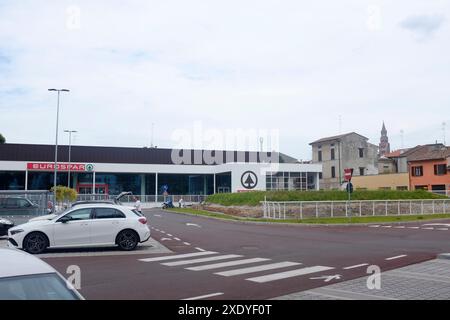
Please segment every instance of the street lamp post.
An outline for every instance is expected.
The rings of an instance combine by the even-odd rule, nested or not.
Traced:
[[[72,133],[76,133],[78,131],[74,130],[64,130],[64,132],[69,133],[69,150],[68,167],[68,188],[70,188],[70,183],[71,165],[71,137]]]
[[[57,165],[58,145],[58,135],[59,115],[59,110],[60,92],[68,92],[71,90],[65,89],[48,89],[48,91],[57,92],[57,109],[56,126],[56,130],[55,149],[55,154],[54,173],[54,187],[56,190],[57,180]]]

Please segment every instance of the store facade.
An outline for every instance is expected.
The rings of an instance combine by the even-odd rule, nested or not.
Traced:
[[[57,166],[57,185],[68,185],[70,176],[70,187],[75,188],[79,194],[103,194],[116,195],[123,191],[130,191],[137,195],[160,195],[164,193],[183,195],[206,195],[221,192],[239,192],[255,190],[319,190],[319,182],[320,165],[299,163],[280,153],[267,153],[232,151],[186,150],[143,148],[72,146],[70,163],[68,157],[68,146],[58,147],[59,160]],[[53,186],[54,162],[54,145],[5,144],[0,146],[0,190],[48,190]]]

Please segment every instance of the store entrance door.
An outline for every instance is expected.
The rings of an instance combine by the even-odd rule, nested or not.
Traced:
[[[78,184],[77,186],[77,190],[78,194],[93,194],[93,184]],[[104,194],[105,195],[109,194],[108,193],[108,185],[106,184],[96,184],[95,187],[95,194],[100,195]]]

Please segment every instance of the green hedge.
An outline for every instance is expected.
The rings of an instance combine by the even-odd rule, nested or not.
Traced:
[[[316,201],[347,200],[348,194],[344,191],[335,190],[327,191],[322,190],[320,191],[258,191],[235,193],[223,193],[211,195],[207,197],[206,202],[228,206],[235,205],[248,205],[252,206],[259,205],[260,201],[264,201],[266,195],[268,201]],[[352,193],[352,200],[386,200],[409,199],[438,199],[447,197],[422,190],[409,191],[387,190],[357,190]]]

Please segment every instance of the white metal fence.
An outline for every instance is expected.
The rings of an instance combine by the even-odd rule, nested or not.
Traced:
[[[263,213],[264,218],[281,219],[299,219],[337,217],[372,216],[405,215],[415,215],[446,213],[450,213],[450,199],[432,199],[428,200],[384,200],[322,201],[290,201],[286,202],[270,201],[262,201]]]

